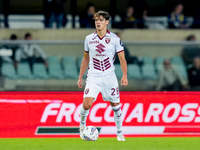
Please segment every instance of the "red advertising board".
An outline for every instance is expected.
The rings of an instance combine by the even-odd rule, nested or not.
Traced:
[[[15,137],[78,137],[78,128],[80,120],[80,109],[82,102],[83,92],[0,92],[0,138]],[[128,136],[135,135],[200,135],[200,92],[120,92],[121,106],[123,113],[123,133]],[[115,135],[116,129],[113,117],[113,113],[109,103],[103,100],[100,94],[90,111],[87,121],[87,125],[92,125],[98,127],[101,135]]]

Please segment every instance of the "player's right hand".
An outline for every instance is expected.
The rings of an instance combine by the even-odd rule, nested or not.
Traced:
[[[82,78],[79,78],[77,84],[78,87],[81,88],[83,87],[82,82]]]

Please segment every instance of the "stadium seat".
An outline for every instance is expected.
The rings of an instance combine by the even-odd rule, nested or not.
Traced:
[[[80,18],[77,14],[75,17],[75,28],[80,28]]]
[[[3,28],[4,26],[3,19],[4,21],[4,17],[1,13],[0,15],[0,27]]]
[[[156,71],[160,71],[158,70],[162,69],[163,65],[163,62],[165,58],[163,57],[156,57],[155,59],[155,63]]]
[[[152,64],[153,66],[153,59],[152,58],[148,56],[144,56],[143,58],[142,56],[142,59],[145,65],[146,64]]]
[[[45,67],[43,63],[35,63],[33,66],[33,74],[35,78],[44,79],[48,79],[49,78]]]
[[[54,65],[50,65],[48,66],[49,72],[49,78],[64,79],[64,77],[62,69],[60,65],[59,63],[59,65],[55,64]]]
[[[146,24],[147,28],[152,29],[167,29],[168,27],[168,20],[167,16],[148,16],[145,20],[145,26]]]
[[[194,22],[194,18],[191,16],[187,16],[186,19],[189,26],[191,26]]]
[[[187,81],[188,80],[188,76],[186,67],[183,65],[173,65],[176,69],[180,76],[182,78]]]
[[[146,79],[150,79],[154,80],[158,78],[158,74],[157,76],[154,65],[152,65],[146,64],[148,65],[144,65],[142,66],[142,70],[143,78]]]
[[[112,27],[112,21],[113,23],[112,19],[113,20],[111,16],[110,15],[109,23],[107,27],[109,29],[113,28]]]
[[[110,21],[111,23],[109,23],[111,26],[115,28],[121,28],[122,24],[121,24],[122,19],[121,19],[120,15],[117,14],[117,15],[116,15],[113,17],[112,22]],[[111,24],[112,23],[112,24]]]
[[[49,73],[48,71],[49,75],[49,78],[64,79],[64,77],[60,62],[59,58],[55,56],[50,56],[47,58]]]
[[[71,14],[67,14],[66,16],[67,20],[67,23],[65,27],[67,29],[71,29],[73,26],[73,18]]]
[[[48,56],[47,59],[48,64],[59,64],[60,62],[59,58],[55,56]]]
[[[38,29],[43,29],[44,27],[44,15],[30,15],[32,14],[28,15],[13,15],[13,14],[8,16],[9,26],[12,29],[25,29],[29,28]]]
[[[142,76],[139,66],[134,64],[130,64],[128,65],[128,69],[127,73],[128,71],[127,75],[128,73],[128,78],[133,79],[142,79]]]
[[[78,70],[76,65],[76,61],[74,57],[71,56],[67,56],[63,58],[62,61],[63,71],[64,69],[64,74],[65,78],[78,79]]]
[[[64,77],[62,69],[60,65],[49,65],[49,78],[63,79],[64,79]]]
[[[184,62],[182,58],[177,56],[178,57],[172,57],[170,60],[172,64],[177,65],[184,65]]]
[[[19,63],[17,69],[17,73],[19,77],[19,78],[24,79],[32,79],[33,77],[32,73],[31,72],[30,67],[28,63]]]
[[[78,57],[77,62],[79,72],[80,70],[80,69],[83,57]],[[83,77],[84,78],[88,77],[87,76],[87,71],[86,71]]]
[[[2,75],[11,79],[17,79],[18,77],[16,73],[15,69],[12,63],[3,63],[2,66],[1,71]]]
[[[114,21],[115,22],[119,22],[117,23],[121,22],[122,19],[121,19],[120,15],[115,15],[114,18],[113,22]]]
[[[119,80],[120,78],[121,80],[122,74],[123,76],[120,64],[115,64],[115,70],[116,76]]]

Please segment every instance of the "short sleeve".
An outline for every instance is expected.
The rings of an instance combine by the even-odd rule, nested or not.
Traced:
[[[88,42],[88,38],[86,36],[84,44],[84,50],[87,52],[89,52]]]
[[[124,47],[122,42],[119,37],[116,37],[116,52],[118,53],[122,51],[124,51]]]

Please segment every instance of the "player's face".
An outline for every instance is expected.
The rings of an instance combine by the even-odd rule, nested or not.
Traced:
[[[95,20],[95,25],[96,29],[100,31],[107,28],[107,24],[110,22],[101,16],[98,17],[96,17]]]

